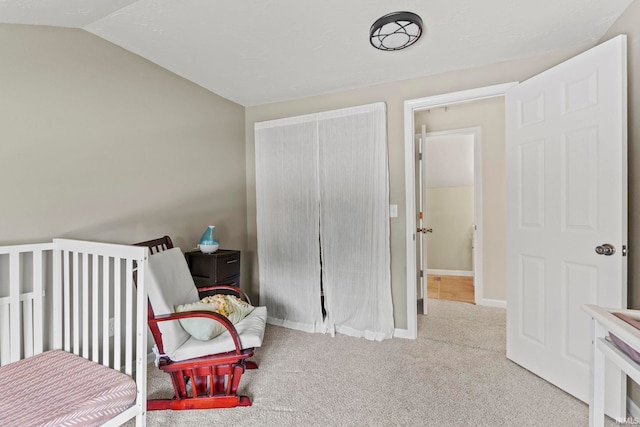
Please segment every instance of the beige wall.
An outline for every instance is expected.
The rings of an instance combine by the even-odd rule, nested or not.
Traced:
[[[426,221],[425,227],[434,229],[432,233],[426,235],[427,245],[427,269],[466,271],[472,271],[472,245],[474,214],[474,186],[464,186],[462,187],[438,187],[426,189],[425,212]]]
[[[483,299],[495,301],[506,301],[506,185],[504,97],[494,98],[425,111],[415,113],[416,132],[425,123],[428,132],[475,127],[480,127],[481,140],[482,210],[483,244],[482,261],[483,281]]]
[[[405,216],[404,126],[403,105],[406,100],[513,81],[523,80],[578,53],[574,51],[564,51],[536,58],[492,65],[470,70],[459,71],[433,76],[351,90],[314,97],[246,108],[246,129],[248,238],[246,256],[251,258],[251,265],[253,276],[253,293],[258,292],[256,251],[255,198],[254,122],[256,122],[347,107],[382,101],[386,102],[389,156],[390,190],[390,203],[399,205],[399,217],[391,219],[391,275],[395,322],[397,328],[406,328],[407,305],[406,298],[407,282],[405,237],[406,233]],[[397,61],[397,66],[413,66],[408,63],[402,63],[401,56],[393,57],[389,56],[389,60]]]
[[[120,243],[130,243],[169,234],[182,249],[193,248],[207,225],[217,225],[217,236],[225,248],[244,249],[246,226],[244,107],[226,100],[102,39],[81,30],[4,24],[0,30],[0,245],[45,241],[57,236]]]

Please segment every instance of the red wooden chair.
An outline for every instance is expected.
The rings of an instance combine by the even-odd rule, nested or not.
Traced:
[[[150,248],[149,262],[145,279],[149,295],[148,324],[155,342],[155,347],[157,366],[171,376],[174,389],[174,398],[148,400],[147,410],[170,410],[224,408],[252,405],[248,396],[237,396],[237,389],[242,375],[246,369],[257,369],[257,364],[248,360],[254,353],[254,348],[261,345],[266,321],[266,307],[256,307],[246,318],[234,325],[224,316],[210,311],[173,312],[176,305],[199,301],[198,292],[217,290],[231,291],[239,297],[249,300],[237,287],[220,285],[203,288],[196,288],[180,248],[174,248],[171,239],[167,236],[136,244]],[[226,332],[209,341],[200,341],[192,337],[182,328],[177,319],[198,318],[214,319],[226,328]]]

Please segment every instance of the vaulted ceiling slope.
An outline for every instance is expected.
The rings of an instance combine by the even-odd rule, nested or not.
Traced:
[[[412,78],[543,54],[553,50],[592,47],[633,0],[406,0],[395,2],[373,2],[369,0],[326,0],[314,2],[291,0],[0,0],[0,23],[13,23],[81,28],[139,55],[219,95],[245,106],[257,105]],[[368,40],[369,28],[377,18],[396,10],[407,10],[419,14],[424,22],[424,36],[415,45],[402,51],[384,52],[373,49]]]

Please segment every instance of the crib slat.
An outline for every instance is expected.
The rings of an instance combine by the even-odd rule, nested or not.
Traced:
[[[64,348],[67,352],[71,350],[71,337],[70,333],[71,315],[72,308],[71,303],[71,267],[70,260],[71,254],[66,250],[62,252],[64,264],[63,278],[64,276],[63,285],[61,290],[61,294],[64,300],[64,307],[63,311],[64,315],[62,327],[59,329],[64,339]]]
[[[29,357],[33,355],[34,326],[33,319],[33,310],[34,296],[32,292],[30,298],[21,299],[21,304],[18,306],[21,311],[22,323],[23,357]],[[37,275],[35,268],[35,252],[33,253],[32,272]],[[24,261],[22,263],[24,268]],[[35,280],[34,276],[33,280]]]
[[[89,358],[89,345],[90,341],[89,336],[90,325],[89,321],[90,317],[89,294],[89,257],[87,253],[82,253],[81,260],[82,275],[81,290],[82,307],[81,308],[82,315],[81,319],[82,329],[81,328],[82,336],[82,348],[78,347],[78,353],[82,352],[82,357]]]
[[[103,321],[102,330],[103,352],[102,363],[106,366],[110,366],[109,343],[109,315],[110,311],[109,308],[110,286],[110,277],[111,257],[104,257],[103,262],[103,293],[102,297],[103,301]]]
[[[125,373],[131,376],[133,369],[132,370],[133,355],[133,330],[135,326],[133,314],[133,303],[132,299],[134,294],[133,289],[133,261],[127,258],[126,263],[125,288],[126,295],[125,302],[126,307],[125,324],[126,325],[125,332]]]
[[[72,313],[72,320],[69,327],[73,336],[73,347],[71,351],[75,354],[79,354],[80,340],[80,328],[78,328],[80,316],[80,299],[79,301],[80,294],[79,290],[80,284],[80,269],[79,254],[73,251],[72,256],[73,262],[72,299],[73,303],[72,304],[73,308]]]
[[[44,335],[43,330],[43,298],[44,294],[43,275],[43,250],[34,251],[33,258],[33,291],[34,295],[33,300],[33,316],[31,317],[33,320],[33,345],[31,355],[36,355],[43,352],[43,339]]]
[[[99,265],[102,257],[94,254],[92,257],[93,264],[92,265],[92,279],[91,304],[92,322],[91,320],[92,354],[91,359],[95,362],[99,362],[99,319],[98,315],[99,311],[99,303],[98,299],[99,289]]]
[[[114,334],[113,338],[114,342],[113,349],[113,359],[114,361],[112,365],[118,369],[122,366],[121,361],[121,322],[122,316],[121,303],[122,299],[121,284],[122,280],[121,269],[121,259],[116,257],[114,260],[114,275],[113,279],[114,287]]]
[[[9,323],[10,347],[10,363],[20,359],[21,355],[20,300],[20,254],[17,252],[11,252],[9,256],[9,283],[10,290],[9,293]]]
[[[62,291],[63,287],[64,272],[62,264],[62,255],[60,251],[55,250],[53,253],[53,276],[52,297],[53,305],[52,309],[53,319],[53,344],[54,348],[63,348],[63,337],[62,333],[63,325],[63,304],[64,304]]]
[[[33,355],[33,341],[34,337],[33,330],[33,305],[34,299],[31,297],[21,301],[20,305],[16,306],[22,311],[22,327],[23,351],[24,357],[29,357]]]

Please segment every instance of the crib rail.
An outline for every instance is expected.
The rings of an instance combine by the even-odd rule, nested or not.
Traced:
[[[146,409],[147,313],[147,297],[144,285],[144,276],[148,249],[144,247],[119,245],[54,238],[53,243],[0,247],[0,366],[53,349],[62,349],[132,376],[138,385],[138,397],[136,406],[117,417],[110,425],[117,425],[136,415],[138,425],[144,425],[144,414]],[[136,275],[138,287],[133,282]]]
[[[133,281],[134,274],[144,274],[139,267],[145,256],[136,247],[66,240],[53,240],[57,245],[53,262],[54,273],[53,290],[53,340],[55,348],[60,348],[131,375],[135,349],[127,343],[133,342],[135,334],[142,333],[146,328],[145,322],[138,324],[137,312],[146,308],[146,298],[135,294],[143,288],[135,288]],[[134,302],[145,302],[134,307]],[[146,346],[144,352],[146,358]]]

